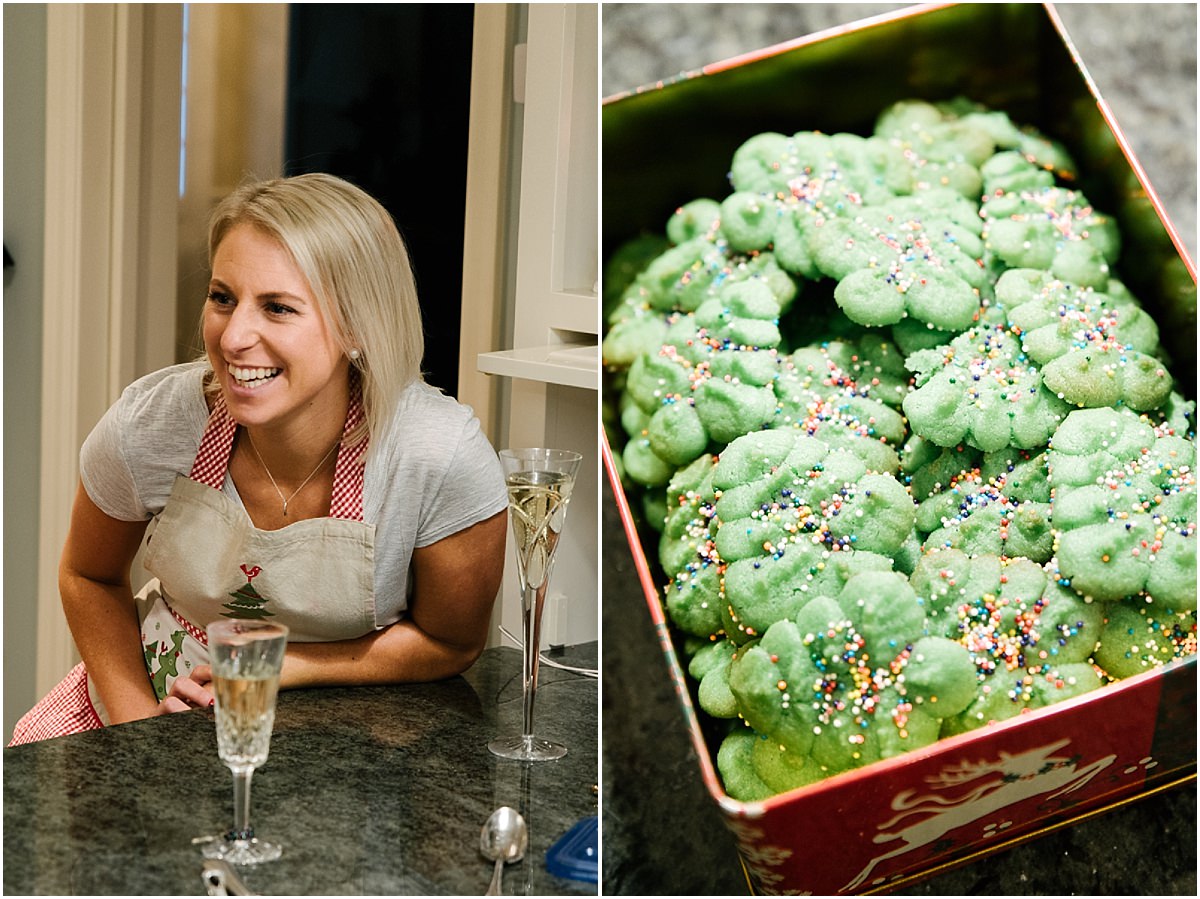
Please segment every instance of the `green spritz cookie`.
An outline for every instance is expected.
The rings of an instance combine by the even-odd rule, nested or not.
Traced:
[[[1159,357],[1159,334],[1155,323],[1117,281],[1108,282],[1112,295],[1089,288],[1075,288],[1046,273],[1028,268],[1005,271],[996,284],[996,300],[1005,311],[1009,325],[1020,334],[1023,349],[1033,362],[1042,366],[1043,381],[1049,389],[1073,405],[1082,407],[1125,406],[1138,411],[1158,408],[1171,393],[1172,379]]]
[[[1067,663],[1044,672],[1028,669],[999,672],[979,687],[980,695],[967,709],[943,722],[941,736],[948,737],[967,732],[991,723],[1007,720],[1023,713],[1080,695],[1103,686],[1105,682],[1091,663]]]
[[[977,315],[985,274],[981,264],[982,244],[971,231],[934,210],[917,216],[909,202],[862,208],[855,216],[829,220],[814,233],[813,253],[817,266],[826,275],[838,281],[833,297],[850,320],[868,326],[893,325],[907,316],[945,331],[959,331],[969,326]]]
[[[730,670],[730,687],[747,722],[789,759],[786,763],[791,770],[805,770],[814,761],[821,771],[831,774],[924,746],[938,738],[941,718],[959,711],[973,699],[973,673],[967,651],[949,639],[926,636],[922,605],[902,575],[883,571],[861,573],[848,580],[836,598],[816,597],[793,619],[776,622],[758,642],[740,648]]]
[[[865,335],[859,342],[831,341],[798,350],[782,361],[774,386],[778,402],[772,427],[795,430],[821,439],[831,447],[848,449],[861,457],[871,471],[895,473],[900,465],[895,447],[901,446],[907,434],[906,424],[898,408],[907,390],[908,373],[896,347],[880,335]]]
[[[1043,545],[1050,546],[1048,517],[1050,493],[1041,456],[1010,448],[990,455],[964,445],[943,449],[919,437],[912,438],[905,447],[902,478],[919,506],[913,538],[919,548],[912,563],[905,570],[914,572],[929,553],[959,551],[972,555],[985,554],[1018,557],[1017,551]]]
[[[899,150],[886,141],[854,135],[803,131],[789,135],[773,132],[760,133],[749,138],[733,154],[730,169],[730,182],[734,191],[764,195],[786,203],[804,203],[816,214],[839,215],[845,207],[878,201],[911,190],[911,164]]]
[[[1196,609],[1196,523],[1195,444],[1164,426],[1157,426],[1125,409],[1086,409],[1072,412],[1055,433],[1047,456],[1054,497],[1053,525],[1058,538],[1057,562],[1060,573],[1079,592],[1100,600],[1118,600],[1144,593],[1151,597],[1158,610],[1187,611]]]
[[[779,341],[777,300],[765,280],[732,281],[691,315],[673,314],[657,351],[637,356],[624,379],[627,394],[649,417],[633,451],[633,466],[625,458],[631,479],[648,486],[664,485],[670,470],[687,465],[710,448],[771,424],[777,407],[773,385],[779,369],[774,346]],[[658,458],[660,466],[646,456],[647,452]]]
[[[883,111],[875,123],[874,134],[888,140],[914,162],[916,188],[947,187],[966,197],[977,199],[982,192],[982,178],[978,167],[995,153],[996,146],[992,133],[979,122],[948,115],[943,108],[920,100],[899,101]]]
[[[847,134],[828,135],[816,132],[800,132],[790,136],[774,133],[758,134],[748,140],[733,155],[730,177],[733,193],[721,203],[721,233],[731,246],[745,253],[771,248],[783,269],[812,280],[822,277],[813,255],[812,243],[818,230],[828,219],[852,214],[866,204],[879,202],[912,190],[912,164],[899,149],[886,141]]]
[[[785,746],[774,742],[764,735],[757,735],[751,751],[751,760],[754,772],[773,792],[780,793],[810,785],[823,779],[831,773],[807,755],[798,754]]]
[[[914,434],[904,445],[901,454],[902,479],[918,504],[931,497],[944,493],[951,483],[961,478],[964,472],[975,472],[987,481],[1003,481],[1006,495],[1019,502],[1030,501],[1049,504],[1051,497],[1046,460],[1043,452],[1012,448],[986,453],[965,444],[949,447],[942,447]]]
[[[1093,660],[1112,678],[1126,678],[1196,653],[1197,633],[1196,611],[1172,612],[1137,599],[1113,602],[1107,607],[1107,619]]]
[[[1097,211],[1080,191],[1055,185],[1017,189],[999,187],[989,176],[991,170],[985,165],[985,195],[981,213],[985,222],[983,234],[987,250],[1007,267],[1042,269],[1071,284],[1103,288],[1120,251],[1119,233],[1114,219]],[[1046,173],[1032,164],[1010,156],[1005,159],[1012,164],[1004,173],[1004,184],[1012,186],[1025,165],[1031,179],[1040,179]],[[993,170],[999,168],[995,157],[989,162]]]
[[[1050,527],[1050,503],[1019,499],[1008,490],[1008,472],[985,475],[981,468],[969,468],[952,476],[943,490],[921,501],[917,508],[917,531],[925,535],[924,550],[959,549],[976,556],[988,553],[992,555],[1030,558],[1037,562],[1047,562],[1054,553],[1054,535]]]
[[[1077,167],[1070,154],[1061,143],[1050,138],[1031,126],[1019,126],[1004,112],[990,109],[983,105],[963,98],[956,99],[935,104],[944,116],[954,117],[986,132],[990,135],[998,151],[1012,150],[1023,159],[1037,168],[1062,178],[1075,179]]]
[[[899,101],[886,109],[877,120],[875,134],[900,143],[909,158],[916,161],[919,184],[952,184],[968,198],[977,201],[982,191],[980,184],[981,170],[1000,151],[1014,151],[1013,156],[1045,172],[1048,180],[1057,174],[1063,177],[1074,177],[1075,164],[1063,146],[1030,127],[1019,127],[1004,113],[960,97],[935,103],[918,100]],[[945,170],[956,164],[967,167],[967,171]]]
[[[665,523],[659,539],[658,554],[660,565],[670,580],[664,590],[665,605],[672,622],[686,634],[703,638],[714,638],[722,633],[722,580],[725,567],[716,551],[714,541],[717,525],[714,519],[716,498],[712,486],[713,458],[707,454],[673,475],[666,489],[667,511]]]
[[[753,760],[753,753],[756,743],[760,741],[760,736],[747,727],[736,727],[725,736],[718,750],[716,762],[726,793],[732,798],[745,802],[759,801],[770,797],[778,792],[762,780],[756,772]]]
[[[969,705],[943,723],[943,735],[956,734],[1085,692],[1102,684],[1089,662],[1102,633],[1105,605],[1089,601],[1061,585],[1046,568],[1027,559],[1002,558],[994,555],[970,556],[956,549],[930,552],[918,564],[909,582],[925,604],[932,632],[951,638],[968,650],[974,670],[975,695]]]
[[[761,253],[749,258],[733,252],[719,232],[700,231],[704,205],[698,200],[699,207],[685,206],[673,216],[668,226],[672,233],[688,239],[666,249],[648,262],[624,291],[619,301],[607,316],[608,329],[602,344],[603,363],[610,369],[628,368],[639,355],[657,352],[667,339],[668,326],[678,318],[674,313],[695,311],[727,285],[738,281],[761,280],[770,288],[781,312],[789,308],[797,295],[797,284],[776,262],[772,253]]]
[[[867,566],[889,566],[911,533],[916,512],[907,490],[891,475],[868,472],[865,463],[852,452],[830,449],[824,442],[787,430],[773,430],[738,438],[722,453],[713,476],[719,525],[715,541],[717,552],[727,565],[724,582],[725,596],[736,631],[728,631],[732,639],[743,641],[759,635],[773,622],[793,616],[815,592],[814,586],[839,571],[828,562],[844,553],[867,554]]]
[[[778,314],[774,296],[764,280],[751,280],[729,284],[696,311],[696,321],[708,337],[700,345],[706,350],[690,372],[691,398],[696,418],[712,441],[722,444],[769,425],[775,410],[773,383],[778,371],[778,360],[773,348],[779,343]],[[672,445],[672,434],[663,434],[663,447]],[[649,429],[654,433],[653,418]]]
[[[1070,407],[1044,385],[1040,369],[1024,354],[1018,333],[1001,325],[980,323],[952,340],[948,345],[932,350],[922,350],[909,356],[905,364],[915,372],[915,390],[904,399],[903,407],[913,432],[938,446],[951,447],[964,443],[989,452],[1011,447],[1030,449],[1044,447]]]
[[[988,554],[972,556],[954,549],[930,552],[920,560],[909,582],[925,603],[927,615],[933,632],[960,642],[972,655],[980,683],[996,671],[1087,662],[1099,640],[1105,609],[1102,603],[1091,602],[1061,585],[1045,567],[1025,558],[1007,558]]]

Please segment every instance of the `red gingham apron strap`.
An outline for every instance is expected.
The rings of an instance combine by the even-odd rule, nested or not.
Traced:
[[[344,442],[338,450],[329,517],[358,521],[362,521],[363,509],[364,458],[368,445],[368,440],[364,439],[351,447]],[[356,378],[343,433],[347,436],[363,419],[365,415],[361,400],[361,389]]]
[[[222,490],[238,425],[228,413],[222,396],[218,394],[204,432],[189,478],[217,490]],[[329,517],[358,521],[362,520],[364,461],[368,441],[364,439],[354,446],[342,445],[338,450]],[[356,381],[352,392],[343,434],[349,434],[363,419],[365,415],[361,400],[361,389]]]
[[[222,490],[238,424],[228,413],[222,396],[218,393],[189,476],[193,480],[217,490]]]

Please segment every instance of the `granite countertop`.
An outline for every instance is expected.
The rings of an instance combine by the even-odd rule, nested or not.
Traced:
[[[744,895],[750,891],[730,835],[702,779],[606,479],[602,507],[604,675],[603,826],[604,838],[603,889],[607,895]],[[1168,211],[1191,258],[1196,259],[1196,7],[1191,4],[1063,4],[1056,7],[1084,63],[1119,123]],[[1196,792],[1193,784],[1148,798],[904,889],[914,895],[1083,894],[1196,895]],[[602,11],[602,94],[609,96],[746,52],[903,6],[895,4],[606,4]]]
[[[596,894],[596,884],[553,876],[546,869],[546,851],[580,820],[597,814],[597,680],[542,665],[535,714],[535,735],[565,743],[569,753],[558,761],[529,764],[497,759],[486,749],[488,739],[521,729],[521,654],[516,649],[492,648],[463,676],[433,684],[281,692],[269,759],[253,778],[251,820],[260,836],[282,843],[285,855],[274,863],[238,869],[248,888],[262,894],[321,895],[482,895],[493,869],[478,849],[480,829],[494,808],[510,804],[527,818],[531,843],[523,861],[505,867],[506,894]],[[4,750],[4,893],[59,895],[203,895],[200,852],[191,838],[225,830],[232,822],[232,779],[218,758],[212,713],[192,711]],[[577,667],[596,668],[597,645],[570,647],[554,660]]]

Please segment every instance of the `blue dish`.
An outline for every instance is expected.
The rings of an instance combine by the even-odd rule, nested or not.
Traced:
[[[598,881],[598,819],[596,815],[580,820],[574,825],[547,851],[546,858],[547,870],[555,876],[594,883]]]

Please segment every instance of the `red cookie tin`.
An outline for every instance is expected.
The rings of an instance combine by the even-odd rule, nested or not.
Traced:
[[[798,39],[607,100],[603,110],[603,228],[606,253],[642,232],[657,233],[679,203],[701,196],[724,196],[728,161],[745,138],[762,131],[868,132],[878,112],[895,101],[910,98],[940,100],[965,95],[1064,142],[1080,166],[1080,187],[1097,207],[1117,216],[1124,241],[1122,257],[1141,261],[1119,274],[1158,320],[1176,379],[1194,400],[1196,270],[1126,141],[1095,89],[1052,6],[1029,4],[963,4],[919,7]],[[605,437],[603,456],[646,600],[700,764],[698,773],[735,837],[751,888],[758,893],[836,894],[888,890],[947,866],[962,863],[1196,777],[1196,664],[1194,656],[1054,705],[758,802],[742,802],[725,795],[715,767],[716,741],[698,710],[661,597],[666,578],[654,562],[656,551],[618,478],[616,429]]]

